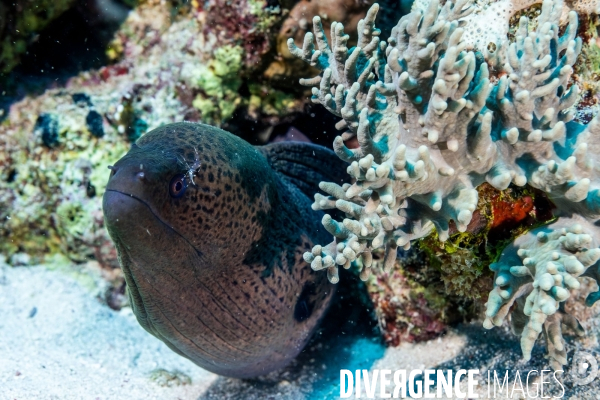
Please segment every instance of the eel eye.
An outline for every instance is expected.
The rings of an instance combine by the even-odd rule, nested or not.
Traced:
[[[185,192],[187,188],[187,184],[185,178],[185,176],[180,174],[173,177],[169,185],[169,192],[172,198],[178,198],[182,196]]]

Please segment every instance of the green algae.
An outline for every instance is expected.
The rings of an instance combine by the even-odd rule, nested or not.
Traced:
[[[165,387],[169,387],[185,385],[190,385],[192,382],[191,378],[186,374],[177,370],[171,371],[161,368],[153,370],[150,374],[150,380],[156,383],[157,385]]]
[[[551,203],[545,203],[543,193],[528,187],[519,188],[513,187],[503,191],[498,191],[485,184],[478,187],[479,197],[479,203],[473,220],[479,219],[479,223],[469,227],[466,232],[455,232],[444,242],[440,242],[436,231],[426,238],[421,239],[416,243],[416,247],[427,255],[430,266],[439,272],[447,293],[475,300],[486,296],[491,289],[489,277],[493,276],[488,266],[498,260],[504,248],[517,237],[529,231],[547,223],[553,219],[547,208],[551,207]],[[513,220],[506,215],[494,215],[494,205],[511,204],[517,206],[526,198],[530,199],[532,210],[520,221]]]
[[[117,161],[127,150],[129,146],[122,141],[107,138],[99,139],[86,135],[79,129],[74,129],[72,122],[63,121],[59,131],[60,144],[58,148],[46,151],[35,142],[18,146],[12,157],[15,179],[11,183],[4,179],[0,183],[0,189],[4,193],[0,198],[0,202],[11,205],[9,209],[0,214],[4,221],[0,233],[6,240],[0,241],[0,252],[9,255],[22,252],[30,254],[36,262],[41,262],[44,258],[59,253],[66,254],[74,261],[85,261],[92,251],[89,247],[96,239],[101,209],[100,198],[106,187],[108,171],[107,167]]]
[[[597,15],[593,16],[581,16],[579,36],[583,38],[582,49],[574,68],[574,70],[577,75],[577,80],[582,90],[582,102],[586,105],[591,105],[590,100],[594,98],[600,91],[600,41],[598,28],[600,28],[600,16]]]
[[[271,88],[265,85],[255,83],[249,85],[249,90],[251,95],[249,101],[249,113],[251,114],[261,112],[268,116],[282,116],[288,114],[290,110],[296,108],[298,100],[291,94]]]
[[[255,29],[260,32],[267,33],[275,25],[279,22],[280,18],[280,11],[279,7],[265,7],[266,3],[264,0],[247,0],[248,6],[250,13],[256,17]]]
[[[194,72],[195,80],[195,88],[201,92],[196,95],[192,105],[200,111],[203,122],[208,123],[219,124],[232,116],[237,106],[241,104],[241,99],[237,93],[242,83],[240,75],[242,68],[242,59],[243,49],[239,46],[224,45],[216,50],[214,56],[207,65],[199,64]]]

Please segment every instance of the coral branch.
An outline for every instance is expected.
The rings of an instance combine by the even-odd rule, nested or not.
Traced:
[[[322,223],[335,239],[328,246],[316,246],[304,256],[314,270],[327,269],[332,282],[338,282],[337,267],[349,268],[362,255],[360,278],[367,280],[374,250],[384,247],[386,268],[394,264],[398,247],[406,248],[435,229],[441,242],[447,240],[452,226],[464,233],[479,203],[477,187],[486,181],[498,190],[527,184],[546,193],[558,207],[559,221],[517,239],[490,268],[496,273],[495,286],[488,299],[485,327],[499,326],[513,308],[513,328],[522,335],[522,352],[528,360],[534,342],[542,331],[549,340],[548,351],[554,367],[566,362],[560,323],[581,329],[562,307],[584,272],[595,279],[600,275],[596,266],[600,253],[593,235],[600,233],[593,224],[600,216],[600,181],[589,153],[600,153],[600,116],[583,126],[572,121],[579,90],[571,82],[572,69],[583,44],[577,36],[577,14],[567,13],[568,24],[561,37],[558,29],[563,7],[559,0],[545,0],[535,25],[522,16],[512,44],[504,37],[495,46],[504,52],[488,59],[502,78],[491,84],[488,65],[482,53],[469,50],[464,22],[474,10],[468,0],[447,1],[442,7],[438,0],[431,0],[425,8],[416,7],[399,21],[387,42],[381,41],[374,20],[379,7],[374,5],[360,25],[357,47],[347,49],[348,37],[339,23],[332,24],[332,47],[327,45],[318,17],[314,22],[314,35],[307,34],[302,50],[289,41],[290,51],[323,71],[320,76],[301,83],[313,85],[313,100],[343,119],[336,127],[347,131],[333,141],[336,154],[349,163],[347,171],[355,183],[342,186],[324,182],[320,187],[328,195],[316,194],[313,209],[338,210],[346,217],[340,222],[327,215]],[[355,136],[359,148],[348,148],[344,142]],[[593,304],[600,296],[593,293],[587,301]],[[314,49],[313,38],[317,38],[318,51]]]

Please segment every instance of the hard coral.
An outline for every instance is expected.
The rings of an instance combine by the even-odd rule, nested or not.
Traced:
[[[488,52],[492,57],[497,51],[489,51],[494,47],[489,44],[494,44],[498,47],[506,44],[506,37],[511,35],[511,25],[505,23],[519,14],[530,18],[530,24],[535,25],[536,21],[531,17],[539,15],[542,0],[474,0],[472,6],[472,12],[463,18],[464,28],[463,40],[477,48],[484,53]],[[583,14],[600,13],[600,0],[567,0],[561,3],[560,22],[567,22],[570,10]],[[413,10],[426,10],[430,0],[416,0],[413,4]],[[504,58],[499,66],[505,62]]]
[[[316,16],[320,17],[329,40],[330,24],[336,21],[344,24],[345,31],[351,35],[349,43],[354,44],[352,37],[356,32],[358,23],[365,15],[370,6],[375,2],[371,0],[325,0],[319,1],[303,0],[296,3],[285,19],[276,38],[276,55],[264,72],[264,77],[282,82],[289,78],[296,78],[314,73],[315,71],[292,55],[287,46],[287,39],[292,38],[300,41],[310,29],[309,22]],[[389,32],[396,22],[398,18],[407,13],[413,1],[383,0],[379,2],[385,5],[386,13],[380,21],[380,27],[385,32]]]
[[[486,182],[498,190],[529,185],[544,192],[556,204],[559,221],[518,238],[493,265],[495,286],[488,299],[485,326],[499,325],[515,303],[517,307],[512,319],[516,332],[521,333],[524,358],[529,359],[532,345],[543,330],[549,336],[548,348],[553,368],[566,363],[560,323],[579,329],[573,318],[562,312],[562,305],[583,274],[598,280],[599,249],[594,236],[598,234],[594,224],[600,217],[600,182],[592,155],[600,151],[600,115],[584,126],[573,121],[579,90],[569,79],[583,42],[577,36],[577,14],[569,11],[567,28],[559,36],[559,22],[563,9],[560,0],[545,0],[535,28],[531,28],[527,17],[521,17],[513,44],[498,38],[494,53],[468,50],[463,27],[474,9],[467,0],[448,1],[442,6],[434,0],[423,10],[417,9],[401,19],[387,42],[381,41],[374,20],[379,7],[375,4],[359,24],[357,46],[348,50],[343,24],[333,23],[331,45],[327,41],[320,18],[314,18],[314,35],[308,32],[301,50],[289,39],[290,52],[322,71],[321,75],[300,82],[313,88],[313,101],[342,118],[337,127],[346,132],[334,140],[334,149],[339,157],[349,163],[348,172],[355,182],[342,186],[322,181],[320,187],[327,195],[316,194],[313,209],[337,209],[347,216],[340,222],[325,214],[323,225],[336,239],[326,246],[318,245],[304,255],[314,270],[326,269],[331,282],[338,282],[338,265],[347,268],[362,255],[361,278],[368,279],[374,250],[385,247],[385,267],[389,270],[395,263],[398,247],[409,248],[411,242],[436,232],[442,242],[448,239],[452,222],[460,232],[466,231],[480,200],[476,188]],[[488,63],[501,68],[498,81],[491,83]],[[344,142],[357,137],[359,147],[350,149]],[[600,296],[589,295],[590,305]],[[502,67],[497,60],[507,60]]]
[[[296,3],[285,20],[276,38],[276,48],[278,55],[269,66],[264,73],[267,77],[296,75],[297,72],[307,72],[311,70],[298,60],[289,52],[286,44],[288,38],[301,39],[309,29],[309,22],[315,15],[323,18],[326,30],[332,21],[343,21],[347,31],[355,32],[358,21],[363,18],[372,1],[343,0],[339,1],[317,1],[303,0]]]

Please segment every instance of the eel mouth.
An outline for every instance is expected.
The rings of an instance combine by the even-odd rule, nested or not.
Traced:
[[[119,255],[120,264],[125,276],[127,287],[128,297],[133,311],[141,326],[150,333],[164,342],[170,348],[178,354],[187,358],[170,339],[161,333],[154,323],[151,311],[156,307],[151,296],[143,295],[143,282],[148,280],[147,273],[149,273],[143,266],[139,265],[132,253],[131,248],[124,239],[130,233],[114,226],[115,223],[128,224],[128,218],[135,214],[127,214],[132,206],[125,205],[119,210],[120,216],[108,211],[107,203],[117,200],[134,201],[136,205],[143,205],[148,212],[158,221],[163,228],[176,234],[193,247],[189,241],[157,216],[146,202],[134,195],[111,189],[106,191],[104,199],[105,217],[107,222],[112,221],[106,224]],[[119,222],[119,216],[124,218]],[[111,200],[110,196],[117,196]]]
[[[132,267],[135,262],[124,239],[127,235],[123,233],[123,229],[114,226],[118,223],[128,225],[127,219],[132,217],[126,215],[129,207],[122,204],[112,207],[107,205],[117,200],[134,201],[138,204],[145,206],[150,213],[164,226],[166,226],[163,221],[159,219],[146,202],[131,194],[122,192],[117,190],[107,189],[103,199],[103,210],[108,230],[118,252],[119,258],[119,263],[124,273],[127,286],[128,297],[135,315],[143,326],[148,330],[155,335],[153,327],[147,323],[142,323],[142,321],[149,321],[147,309],[137,282],[132,270]],[[118,212],[114,209],[118,207]]]
[[[106,189],[104,197],[106,198],[106,194],[110,192],[119,194],[126,197],[126,198],[135,200],[145,206],[158,222],[181,238],[193,248],[199,256],[202,256],[202,251],[196,247],[193,243],[180,233],[172,226],[165,222],[160,217],[147,202],[137,196],[130,193],[123,192],[119,190],[113,189]],[[107,212],[105,205],[103,205],[103,209],[105,214],[105,220]]]

